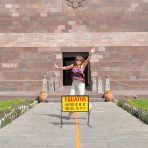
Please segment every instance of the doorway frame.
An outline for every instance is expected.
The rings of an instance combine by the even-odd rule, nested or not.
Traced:
[[[67,66],[68,65],[64,65],[64,58],[74,58],[78,55],[85,57],[85,59],[89,56],[89,52],[88,51],[78,52],[71,52],[65,51],[67,52],[63,51],[62,54],[62,58],[63,64],[62,62],[63,66]],[[87,66],[87,82],[85,83],[88,88],[91,84],[91,79],[90,66],[90,62]],[[63,86],[71,86],[69,85],[65,85],[64,82],[64,69],[63,72]]]

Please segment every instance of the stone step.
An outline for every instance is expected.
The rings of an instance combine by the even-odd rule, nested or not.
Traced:
[[[93,98],[92,96],[89,96],[89,101],[92,102],[104,102],[106,100],[103,98],[97,97],[97,96]],[[56,95],[56,98],[49,98],[47,99],[49,103],[50,102],[61,102],[61,96],[57,97]]]
[[[40,91],[36,91],[38,90],[34,91],[0,91],[0,99],[7,99],[20,97],[28,99],[36,99],[39,94]],[[54,94],[48,93],[48,99],[51,100],[58,100],[60,99],[62,95],[69,95],[71,87],[72,86],[65,86],[61,89],[56,91]],[[103,96],[102,94],[99,94],[95,92],[90,91],[92,90],[87,90],[86,88],[85,93],[85,95],[89,95],[90,99],[93,100],[100,98],[104,97]]]
[[[71,86],[65,86],[60,90],[55,92],[57,93],[53,94],[49,94],[48,97],[51,98],[61,98],[62,95],[69,95],[70,93]],[[101,98],[102,96],[102,94],[99,94],[95,92],[93,92],[90,90],[88,90],[90,89],[86,87],[85,91],[85,95],[89,95],[91,98]]]
[[[61,98],[61,96],[66,95],[70,95],[68,94],[63,94],[65,93],[61,94],[57,94],[59,93],[57,92],[54,94],[49,94],[48,97],[50,99],[54,99]],[[91,94],[93,93],[87,93],[83,94],[86,95],[91,96],[89,97],[94,99],[97,98],[102,98],[104,96],[102,94],[98,94],[97,92],[95,93]]]

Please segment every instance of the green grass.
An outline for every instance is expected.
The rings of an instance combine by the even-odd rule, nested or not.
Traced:
[[[26,102],[26,100],[24,99],[16,98],[18,99],[6,100],[0,100],[0,111],[7,109],[9,109],[15,106],[17,106]]]
[[[21,115],[29,109],[33,107],[31,104],[35,101],[30,99],[16,98],[16,99],[6,100],[0,100],[0,119],[4,118],[2,119],[5,119],[1,121],[0,128],[4,127],[5,125],[9,123],[13,120]],[[20,105],[24,105],[28,108],[27,109],[23,110],[17,107],[22,106]],[[12,114],[9,114],[10,113]]]
[[[128,100],[128,103],[135,106],[135,107],[140,108],[147,110],[148,110],[148,99],[134,99],[132,100]]]

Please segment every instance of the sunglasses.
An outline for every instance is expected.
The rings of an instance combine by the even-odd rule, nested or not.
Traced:
[[[77,61],[81,61],[83,60],[77,59],[75,60]]]

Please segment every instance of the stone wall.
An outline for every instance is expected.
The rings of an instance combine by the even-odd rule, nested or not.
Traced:
[[[147,0],[131,0],[133,1],[125,0],[88,0],[88,4],[83,8],[81,8],[75,11],[67,6],[64,0],[34,0],[36,1],[30,0],[0,0],[0,32],[30,33],[30,32],[35,33],[54,33],[59,32],[63,33],[68,32],[124,32],[144,32],[148,30],[148,15],[147,11],[148,7],[148,3]]]
[[[43,75],[47,74],[47,80],[56,79],[57,84],[62,88],[63,76],[63,71],[55,70],[53,66],[55,62],[60,65],[62,65],[62,52],[88,52],[91,47],[95,47],[97,50],[91,61],[91,77],[100,77],[104,82],[106,74],[109,74],[111,78],[111,86],[113,90],[148,90],[148,61],[147,63],[148,55],[148,11],[147,13],[148,5],[148,0],[88,0],[88,4],[86,6],[75,11],[66,5],[65,0],[1,0],[0,3],[0,90],[9,91],[34,91],[42,89],[42,81]]]
[[[1,61],[0,70],[0,90],[13,90],[11,91],[18,90],[22,91],[31,90],[40,90],[42,87],[42,81],[43,75],[47,74],[47,80],[49,81],[55,79],[57,83],[60,83],[60,88],[63,84],[63,71],[54,69],[54,63],[56,63],[62,67],[62,52],[80,52],[89,51],[90,47],[61,47],[57,48],[51,47],[45,48],[31,47],[33,48],[23,47],[0,47],[0,63]],[[148,61],[147,63],[148,55],[148,47],[123,47],[117,46],[115,47],[95,47],[97,50],[91,59],[91,77],[98,77],[105,81],[105,75],[109,74],[111,81],[111,86],[113,90],[124,90],[128,89],[135,90],[133,89],[140,90],[148,90]]]

